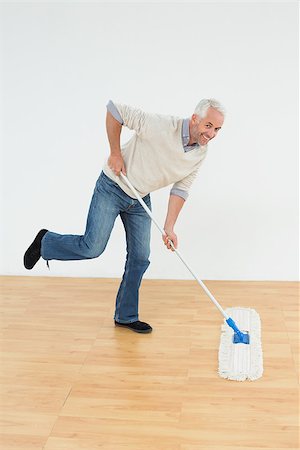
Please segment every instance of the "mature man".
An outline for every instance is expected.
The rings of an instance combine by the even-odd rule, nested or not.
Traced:
[[[203,99],[198,104],[191,118],[184,119],[173,116],[146,113],[139,109],[110,101],[107,106],[106,126],[110,149],[110,155],[97,181],[90,206],[84,235],[62,235],[42,229],[24,254],[24,264],[27,269],[32,269],[41,256],[44,260],[77,260],[95,258],[102,254],[107,244],[116,218],[120,215],[126,232],[127,254],[124,274],[117,295],[114,319],[116,326],[122,326],[140,333],[148,333],[153,330],[149,324],[139,321],[138,311],[139,297],[139,289],[143,275],[149,265],[151,220],[120,176],[121,170],[128,178],[151,210],[150,192],[172,184],[164,228],[165,232],[163,239],[167,248],[171,248],[169,241],[177,248],[177,237],[174,231],[174,226],[184,203],[188,196],[188,192],[202,162],[206,155],[208,142],[216,136],[223,124],[225,112],[220,103],[213,99]],[[136,132],[132,138],[121,148],[120,139],[122,125]]]

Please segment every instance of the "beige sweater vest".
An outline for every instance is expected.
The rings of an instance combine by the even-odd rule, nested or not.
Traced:
[[[182,143],[182,125],[183,119],[172,116],[145,113],[139,109],[122,104],[114,103],[123,119],[123,125],[136,132],[126,144],[122,145],[121,150],[125,164],[127,176],[140,195],[143,197],[151,192],[172,184],[174,189],[179,189],[185,192],[187,197],[191,185],[197,174],[199,167],[207,154],[207,146],[201,147],[185,152]],[[117,176],[111,170],[106,162],[103,168],[104,173],[119,185],[124,192],[131,197],[136,198],[126,184]]]

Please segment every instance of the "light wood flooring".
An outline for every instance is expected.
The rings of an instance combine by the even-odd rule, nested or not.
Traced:
[[[1,277],[2,318],[1,323],[1,450],[267,450],[299,449],[298,420],[298,370],[299,344],[297,307],[299,295],[298,284],[289,282],[234,282],[208,281],[207,285],[224,308],[232,306],[253,307],[260,315],[262,323],[262,338],[264,357],[264,373],[262,378],[253,382],[237,382],[221,379],[218,375],[218,352],[222,317],[195,281],[180,281],[144,280],[141,290],[140,319],[149,322],[153,327],[153,334],[140,335],[125,329],[115,328],[113,322],[114,303],[119,280],[42,277]]]

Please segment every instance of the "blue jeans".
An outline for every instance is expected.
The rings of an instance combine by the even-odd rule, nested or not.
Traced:
[[[95,258],[102,254],[105,249],[116,218],[120,215],[126,233],[127,253],[125,269],[116,299],[115,320],[121,323],[131,323],[138,320],[139,289],[143,275],[149,265],[151,219],[137,200],[130,197],[113,181],[102,172],[97,181],[88,214],[86,229],[84,235],[62,235],[48,231],[42,239],[41,252],[42,259],[48,260],[78,260]],[[151,210],[150,194],[142,198]]]

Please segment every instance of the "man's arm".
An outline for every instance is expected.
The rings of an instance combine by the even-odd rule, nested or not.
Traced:
[[[170,194],[167,214],[164,227],[166,234],[162,236],[164,242],[168,249],[172,249],[172,248],[169,242],[169,238],[173,243],[175,248],[177,248],[178,240],[176,235],[173,230],[177,219],[180,212],[184,204],[185,199],[177,195]]]
[[[121,133],[122,125],[119,121],[115,119],[111,113],[107,110],[106,121],[106,126],[107,134],[110,146],[110,156],[108,160],[108,165],[113,172],[119,177],[121,170],[124,175],[126,175],[126,171],[124,161],[122,157],[120,143],[120,137]]]

